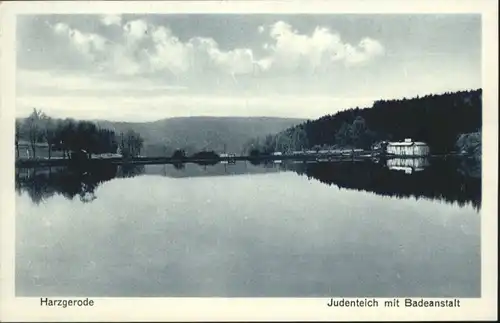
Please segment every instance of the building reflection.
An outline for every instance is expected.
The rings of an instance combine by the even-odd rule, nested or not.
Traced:
[[[390,158],[386,160],[386,166],[391,170],[404,172],[406,174],[411,174],[415,172],[423,171],[427,167],[429,166],[429,162],[428,158],[420,157],[422,158]]]

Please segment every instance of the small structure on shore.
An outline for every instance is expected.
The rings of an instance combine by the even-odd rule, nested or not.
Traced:
[[[401,142],[388,142],[386,146],[386,152],[388,155],[407,156],[425,156],[429,155],[430,150],[428,145],[423,142],[415,142],[408,138]]]
[[[219,156],[221,158],[235,158],[236,156],[236,154],[232,153],[220,153]]]
[[[219,154],[219,156],[222,160],[219,162],[222,164],[235,164],[236,162],[236,154],[232,153],[223,153]]]

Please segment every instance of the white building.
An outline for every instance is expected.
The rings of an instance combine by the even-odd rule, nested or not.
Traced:
[[[416,156],[424,156],[428,155],[430,151],[429,147],[426,143],[422,142],[415,142],[410,139],[405,139],[405,142],[389,142],[387,145],[387,154],[397,155]]]

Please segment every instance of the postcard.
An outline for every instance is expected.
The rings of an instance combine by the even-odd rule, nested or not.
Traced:
[[[1,320],[6,321],[217,321],[481,320],[497,318],[498,58],[498,4],[494,1],[354,1],[164,1],[21,2],[1,3],[1,35],[2,261]]]

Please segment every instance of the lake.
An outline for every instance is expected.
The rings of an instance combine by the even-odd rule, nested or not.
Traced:
[[[453,160],[392,160],[387,162],[357,161],[322,163],[287,162],[256,165],[246,162],[202,166],[194,164],[125,166],[110,165],[83,169],[54,168],[16,169],[16,296],[202,297],[481,297],[481,250],[480,241],[481,167]]]

